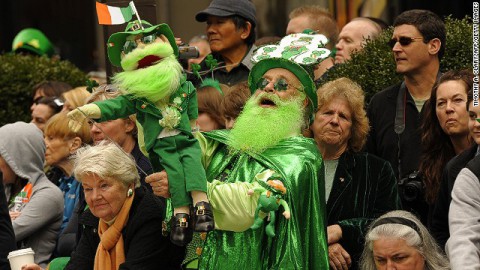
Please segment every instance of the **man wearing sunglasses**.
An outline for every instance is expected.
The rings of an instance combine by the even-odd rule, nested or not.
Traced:
[[[371,124],[371,128],[367,143],[367,151],[389,161],[395,171],[397,179],[401,179],[418,170],[421,151],[421,141],[419,127],[422,116],[422,108],[426,100],[430,98],[431,90],[438,76],[440,61],[444,53],[446,36],[444,23],[439,16],[430,11],[424,10],[411,10],[401,13],[395,20],[392,38],[389,43],[395,60],[397,73],[402,74],[404,79],[401,83],[396,84],[376,94],[370,102],[367,112]],[[412,201],[402,198],[403,209],[414,212],[421,217],[422,221],[426,225],[428,210],[424,197],[420,196]]]
[[[328,269],[328,250],[326,239],[324,180],[320,173],[322,162],[315,141],[302,136],[302,131],[308,128],[317,104],[316,88],[312,79],[314,67],[331,53],[328,49],[318,47],[320,41],[326,39],[323,35],[298,34],[288,36],[282,39],[279,45],[272,45],[259,48],[252,58],[254,65],[249,75],[248,82],[252,96],[247,102],[231,130],[217,130],[196,135],[202,147],[203,159],[209,183],[208,192],[215,218],[215,231],[209,233],[199,246],[193,246],[193,251],[201,251],[198,262],[198,269]],[[274,170],[286,188],[284,199],[292,210],[290,219],[286,219],[281,216],[283,209],[278,212],[274,227],[275,237],[268,237],[263,226],[256,229],[249,229],[253,223],[259,195],[248,196],[247,191],[251,188],[255,188],[268,170]],[[162,186],[166,176],[153,175],[145,180],[156,186]],[[161,196],[166,194],[153,189],[155,194]],[[194,257],[186,258],[186,262],[196,261]],[[189,269],[192,263],[185,268]]]

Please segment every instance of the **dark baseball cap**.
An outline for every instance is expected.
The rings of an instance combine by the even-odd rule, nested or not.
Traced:
[[[250,22],[254,27],[256,24],[256,10],[254,5],[251,1],[247,0],[213,0],[208,7],[204,10],[196,14],[195,19],[199,22],[206,22],[209,15],[221,17],[226,17],[236,15],[240,16],[244,18]]]

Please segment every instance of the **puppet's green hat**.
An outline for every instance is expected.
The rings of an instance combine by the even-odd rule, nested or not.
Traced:
[[[50,57],[54,54],[54,49],[52,44],[46,36],[40,30],[33,28],[26,28],[19,32],[15,37],[12,43],[12,51],[15,52],[26,51],[31,52],[39,56],[46,55]]]
[[[303,86],[304,91],[309,100],[311,119],[313,119],[313,114],[316,110],[318,102],[317,97],[313,71],[316,65],[318,64],[330,55],[330,51],[324,47],[328,40],[324,35],[315,35],[299,33],[289,35],[283,38],[278,45],[268,45],[258,48],[252,58],[253,66],[249,75],[248,82],[252,95],[257,89],[257,83],[268,70],[276,68],[283,68],[290,71],[299,79]]]
[[[138,35],[140,34],[144,36],[150,35],[154,33],[158,35],[163,34],[168,40],[173,49],[175,56],[178,56],[178,49],[173,32],[167,24],[161,24],[153,26],[148,22],[143,20],[141,22],[144,29],[142,30],[137,19],[136,21],[129,22],[124,32],[118,32],[111,35],[108,40],[107,47],[108,58],[113,65],[120,67],[121,65],[121,54],[123,50],[124,45],[128,36],[133,35]]]

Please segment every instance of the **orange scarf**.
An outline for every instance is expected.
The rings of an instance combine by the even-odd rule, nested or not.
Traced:
[[[122,207],[113,224],[109,227],[107,223],[100,219],[98,229],[98,233],[100,238],[100,242],[97,249],[94,264],[94,270],[117,270],[121,264],[125,262],[124,241],[123,239],[122,230],[127,224],[130,209],[133,201],[134,195],[131,196],[127,198]]]

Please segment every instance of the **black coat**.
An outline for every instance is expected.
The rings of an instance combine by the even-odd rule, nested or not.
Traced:
[[[162,223],[165,213],[165,204],[163,200],[147,191],[146,192],[144,186],[136,189],[134,200],[130,212],[128,222],[122,232],[124,240],[125,258],[125,262],[121,264],[119,269],[179,269],[185,254],[185,249],[172,244],[168,237],[162,236]],[[88,210],[82,214],[79,222],[83,227],[82,236],[75,250],[72,254],[70,261],[65,269],[72,269],[78,270],[82,269],[89,270],[93,269],[96,251],[100,241],[98,234],[98,227],[99,219]]]
[[[342,238],[339,242],[342,246],[352,257],[352,267],[349,269],[358,269],[358,263],[363,247],[365,234],[369,225],[373,220],[389,211],[400,209],[401,205],[398,195],[396,180],[393,170],[388,162],[373,155],[366,153],[355,153],[345,152],[340,157],[333,181],[333,185],[327,203],[327,216],[328,226],[338,224],[342,229]]]
[[[438,195],[433,210],[431,226],[430,231],[437,242],[442,249],[445,249],[445,244],[450,236],[449,231],[448,219],[449,207],[452,199],[451,195],[455,180],[460,171],[466,166],[468,162],[474,158],[477,151],[478,146],[476,145],[466,150],[450,160],[447,164],[442,174],[442,178]]]
[[[369,135],[367,139],[366,148],[368,152],[388,161],[391,165],[397,179],[401,179],[419,168],[421,154],[422,152],[420,126],[425,111],[419,112],[412,97],[407,90],[405,104],[405,130],[399,136],[394,131],[397,102],[397,98],[401,83],[398,84],[391,86],[373,96],[367,110],[367,115],[369,119],[371,127]],[[421,197],[413,201],[408,201],[401,197],[403,209],[414,213],[420,218],[423,224],[427,225],[429,207],[422,195]],[[400,152],[401,167],[399,171],[399,154]]]

